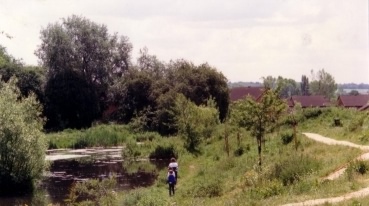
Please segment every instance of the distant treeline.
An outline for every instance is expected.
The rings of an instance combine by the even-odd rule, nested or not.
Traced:
[[[354,83],[345,83],[341,84],[337,84],[338,89],[339,88],[346,89],[369,89],[369,84],[362,83],[358,84]],[[229,88],[240,87],[246,87],[248,86],[253,87],[259,87],[263,86],[263,83],[259,82],[229,82],[228,84]],[[296,82],[299,83],[301,82]]]

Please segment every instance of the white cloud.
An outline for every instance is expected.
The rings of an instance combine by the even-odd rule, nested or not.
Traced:
[[[162,0],[151,1],[137,0],[108,0],[104,1],[90,0],[23,0],[19,1],[3,0],[0,3],[0,31],[4,31],[15,37],[10,40],[0,34],[0,44],[6,47],[9,53],[18,58],[23,58],[26,63],[37,64],[37,58],[32,54],[40,42],[39,37],[40,29],[46,27],[48,23],[53,23],[74,14],[84,16],[95,22],[106,24],[111,33],[116,32],[129,37],[134,47],[134,57],[138,54],[139,49],[145,46],[149,47],[149,52],[166,61],[171,59],[184,58],[193,61],[197,64],[206,62],[222,71],[230,81],[259,81],[262,76],[277,75],[300,80],[302,74],[309,75],[311,69],[318,70],[323,68],[334,76],[338,82],[369,82],[368,45],[368,1],[324,0],[314,0],[310,1],[298,0],[254,0],[250,1],[238,0],[229,1],[211,0],[196,1]]]

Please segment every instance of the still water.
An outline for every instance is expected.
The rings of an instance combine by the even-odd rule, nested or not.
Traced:
[[[151,186],[158,177],[159,171],[167,166],[168,161],[154,161],[142,160],[131,162],[124,162],[121,158],[121,148],[105,149],[101,149],[96,149],[77,150],[57,151],[49,151],[46,159],[51,160],[48,168],[39,184],[36,192],[33,197],[28,196],[7,198],[0,198],[0,206],[17,205],[43,205],[48,203],[64,205],[64,201],[68,196],[70,188],[74,183],[87,180],[93,178],[102,179],[114,176],[118,182],[118,186],[117,190],[129,190],[134,188]]]

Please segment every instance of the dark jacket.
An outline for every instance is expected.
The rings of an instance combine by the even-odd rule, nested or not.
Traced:
[[[174,175],[172,174],[168,175],[168,176],[167,180],[169,184],[176,184],[176,179]]]

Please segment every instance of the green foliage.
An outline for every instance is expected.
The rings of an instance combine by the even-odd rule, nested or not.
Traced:
[[[204,177],[199,180],[193,185],[185,191],[184,192],[186,196],[203,198],[208,197],[217,197],[222,195],[223,191],[223,183],[221,179],[220,178],[208,177],[206,178]],[[206,175],[208,174],[203,174]]]
[[[277,89],[278,87],[278,94],[280,98],[287,98],[292,96],[293,95],[299,95],[301,92],[299,87],[295,80],[291,79],[284,78],[280,76],[277,77],[279,78],[275,78],[271,76],[267,76],[266,78],[263,78],[263,83],[265,88],[273,89]]]
[[[128,138],[131,134],[128,126],[122,125],[110,124],[112,125],[97,125],[90,128],[86,130],[76,130],[68,129],[61,132],[55,133],[51,133],[47,134],[47,138],[49,142],[49,149],[68,148],[75,148],[96,147],[101,146],[105,147],[112,146],[117,146],[123,144]]]
[[[270,178],[273,179],[275,178],[279,180],[284,184],[282,185],[288,185],[293,184],[301,180],[305,176],[310,174],[315,171],[317,171],[320,167],[321,166],[317,160],[303,155],[292,155],[287,158],[283,159],[279,162],[275,164],[270,175]]]
[[[364,121],[366,117],[367,116],[360,114],[362,115],[358,115],[354,117],[353,117],[347,126],[347,128],[349,132],[353,132],[358,130],[361,129],[364,123]]]
[[[301,86],[301,93],[303,96],[307,96],[310,95],[309,83],[309,79],[305,76],[307,75],[302,75],[300,86]]]
[[[121,76],[130,66],[130,53],[133,47],[129,42],[127,37],[109,34],[105,25],[100,25],[85,18],[74,15],[63,20],[61,23],[50,24],[45,28],[41,30],[41,43],[36,52],[42,64],[47,70],[47,82],[54,81],[58,82],[48,93],[60,92],[64,95],[70,90],[76,96],[61,96],[63,103],[69,103],[62,111],[58,110],[52,115],[48,115],[48,118],[63,116],[65,112],[75,117],[72,121],[80,115],[84,117],[87,113],[80,113],[74,109],[76,107],[83,110],[85,107],[95,119],[95,113],[100,114],[100,108],[107,108],[106,101],[109,91],[109,87],[116,78]],[[63,121],[51,126],[57,129],[74,128],[74,125],[69,126],[70,121]],[[82,127],[91,125],[90,119],[81,118],[79,123]],[[48,108],[60,107],[54,100],[48,103]],[[61,77],[57,75],[74,74],[81,78],[74,78],[68,79],[68,75]],[[57,85],[64,85],[62,91],[56,89]],[[74,85],[74,88],[66,87],[66,85]],[[58,76],[57,80],[54,79]],[[71,104],[67,100],[72,102]]]
[[[302,110],[302,115],[303,113],[304,118],[309,119],[319,117],[322,113],[322,109],[318,108],[304,108],[306,109]]]
[[[43,121],[40,117],[41,113],[41,108],[34,95],[22,99],[19,89],[16,87],[17,79],[11,78],[7,83],[1,82],[0,95],[0,181],[0,185],[6,185],[6,187],[0,187],[0,195],[9,194],[22,193],[28,190],[32,190],[34,181],[41,177],[45,164],[45,152],[46,147],[44,134],[42,133]]]
[[[173,157],[178,158],[178,153],[175,148],[174,145],[157,145],[154,151],[150,153],[149,158],[152,159],[169,159]]]
[[[96,179],[91,179],[87,181],[79,182],[72,186],[71,191],[70,189],[69,197],[66,201],[67,205],[76,206],[80,205],[86,206],[90,205],[92,206],[99,205],[97,206],[104,205],[117,205],[117,195],[115,191],[114,191],[116,187],[117,183],[113,177],[108,179],[104,179],[100,181]]]
[[[209,99],[208,106],[197,106],[189,100],[182,95],[178,95],[176,100],[174,109],[177,126],[179,133],[185,140],[185,145],[188,150],[193,151],[197,150],[202,140],[206,138],[210,138],[215,127],[219,122],[217,110],[214,107],[214,101],[210,100]]]
[[[133,137],[137,142],[154,141],[160,138],[162,138],[159,133],[153,132],[141,132],[139,133],[135,133]]]
[[[320,69],[315,75],[313,70],[311,71],[312,75],[312,80],[309,85],[311,93],[314,95],[322,95],[329,99],[333,98],[337,89],[337,85],[335,81],[333,76],[325,71],[324,69]]]
[[[294,135],[292,131],[284,131],[286,132],[282,132],[280,136],[281,136],[282,143],[285,145],[289,144],[294,138]]]
[[[124,199],[120,205],[131,206],[145,206],[170,205],[168,201],[165,197],[167,197],[168,196],[163,197],[163,195],[161,191],[159,191],[163,189],[151,188],[146,190],[138,189],[134,190],[124,195]]]
[[[68,128],[74,128],[79,129],[89,127],[98,115],[100,107],[97,94],[94,87],[90,84],[77,72],[70,70],[66,70],[60,72],[49,78],[45,87],[45,114],[47,118],[46,129],[55,130],[59,131]]]
[[[350,162],[347,168],[346,172],[349,178],[351,178],[354,172],[355,173],[363,175],[367,173],[369,169],[369,164],[363,160],[357,160]]]
[[[140,145],[138,145],[136,141],[132,139],[128,139],[126,142],[125,147],[122,152],[122,155],[123,159],[134,159],[134,160],[141,155],[140,149]]]
[[[245,145],[247,146],[240,145],[234,152],[234,156],[238,157],[243,155],[244,153],[250,150],[250,145]]]
[[[275,181],[267,181],[260,185],[250,190],[250,196],[255,199],[263,199],[267,198],[281,194],[284,190],[282,183],[278,181],[274,180]]]
[[[224,121],[228,113],[228,107],[230,102],[229,97],[229,91],[226,77],[222,73],[218,72],[212,67],[206,63],[196,66],[192,63],[188,61],[184,60],[179,60],[175,61],[171,61],[168,66],[170,68],[168,71],[168,81],[171,88],[174,88],[175,91],[182,94],[191,101],[198,105],[203,105],[207,103],[208,99],[214,99],[220,120]]]
[[[264,93],[260,100],[256,101],[250,98],[236,102],[236,103],[231,114],[232,122],[241,127],[243,127],[250,131],[252,135],[256,138],[258,147],[259,161],[259,165],[261,165],[261,145],[264,139],[265,133],[272,131],[274,127],[278,126],[278,121],[279,121],[287,106],[285,102],[278,97],[278,89],[274,90],[267,89]]]

